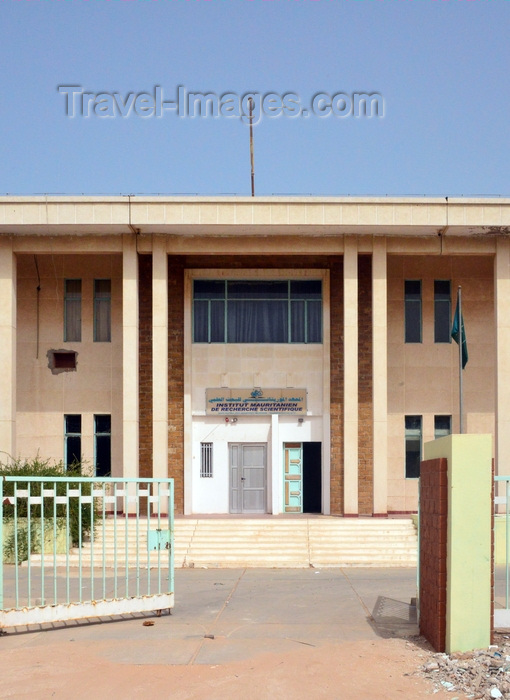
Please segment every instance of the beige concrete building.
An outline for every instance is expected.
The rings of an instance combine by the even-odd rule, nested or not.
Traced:
[[[424,442],[459,428],[458,350],[449,333],[460,284],[470,359],[464,371],[464,421],[467,432],[495,434],[496,471],[507,473],[510,450],[510,199],[325,198],[2,197],[0,209],[0,459],[43,457],[70,463],[78,457],[93,474],[133,477],[170,476],[175,479],[177,513],[314,513],[379,516],[416,511],[420,453]]]

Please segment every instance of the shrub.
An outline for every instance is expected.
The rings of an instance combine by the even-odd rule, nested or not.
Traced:
[[[81,476],[81,465],[76,463],[66,470],[62,462],[53,464],[48,460],[41,460],[37,458],[30,461],[17,460],[8,465],[0,463],[0,478],[5,476],[24,477],[48,477],[48,481],[36,482],[31,485],[31,494],[38,497],[43,489],[53,489],[55,483],[54,478],[66,476]],[[84,537],[90,533],[92,522],[101,517],[101,512],[95,503],[82,505],[80,514],[79,498],[70,497],[68,506],[64,504],[56,504],[57,525],[65,526],[67,514],[69,518],[69,528],[72,544],[76,546]],[[54,515],[54,502],[52,498],[46,496],[43,500],[44,505],[34,504],[30,506],[30,517],[33,523],[41,520],[41,508],[45,521],[52,522]],[[83,496],[91,495],[93,480],[84,482],[56,483],[56,492],[58,496],[65,496],[67,488],[72,489],[80,489]],[[14,505],[6,503],[6,499],[14,494],[14,482],[3,481],[3,495],[4,503],[3,510],[4,522],[11,522],[14,518],[15,512]],[[18,555],[21,560],[28,555],[28,546],[26,534],[20,527],[18,538]],[[27,500],[17,498],[17,520],[28,518],[28,505]],[[34,532],[32,546],[33,552],[38,546],[40,536]],[[14,544],[8,541],[4,544],[6,552],[14,549]]]

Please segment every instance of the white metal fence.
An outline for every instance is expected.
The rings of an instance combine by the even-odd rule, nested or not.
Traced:
[[[0,570],[0,628],[22,625],[168,609],[173,608],[174,594],[174,504],[173,479],[133,479],[69,477],[0,477],[0,543],[3,555]]]

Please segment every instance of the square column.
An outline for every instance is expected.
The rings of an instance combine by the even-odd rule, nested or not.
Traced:
[[[153,269],[152,282],[153,324],[152,331],[153,345],[152,349],[153,405],[153,478],[168,478],[168,472],[168,262],[165,238],[155,237],[153,243],[153,250],[152,261]]]
[[[344,427],[344,515],[358,515],[358,351],[358,259],[357,240],[353,238],[346,238],[344,244]]]
[[[0,365],[1,369],[0,378],[0,462],[10,462],[9,458],[16,459],[16,315],[16,259],[12,249],[11,239],[0,237]]]
[[[138,292],[138,259],[136,247],[136,238],[131,234],[124,234],[123,239],[123,289],[122,312],[123,336],[123,477],[130,478],[136,478],[139,474],[139,331]]]
[[[510,452],[510,240],[498,237],[496,241],[495,274],[494,272],[495,286],[496,358],[496,435],[495,440],[496,474],[500,474],[502,469],[506,472],[507,466],[506,461]]]
[[[374,515],[387,515],[388,459],[387,436],[388,427],[387,406],[387,384],[388,380],[387,363],[387,263],[386,238],[374,238],[373,245],[372,270],[372,297],[373,351],[372,355],[373,377],[373,490]]]

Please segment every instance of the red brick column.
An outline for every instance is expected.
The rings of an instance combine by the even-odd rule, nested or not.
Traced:
[[[153,446],[152,395],[152,275],[152,255],[139,255],[139,473],[140,477],[152,478],[153,474],[152,464]]]
[[[183,259],[175,256],[170,256],[168,262],[169,266],[168,275],[168,420],[168,461],[169,477],[174,479],[175,512],[181,515],[184,511],[184,263]]]
[[[331,448],[330,483],[330,508],[332,514],[343,515],[344,492],[343,435],[343,427],[344,407],[343,403],[344,381],[344,358],[343,335],[344,316],[343,311],[343,261],[338,261],[331,265],[330,280],[330,378],[331,382],[330,393]]]
[[[419,601],[420,607],[420,632],[431,644],[437,652],[444,652],[446,641],[446,583],[448,496],[447,490],[448,480],[448,463],[445,458],[422,461],[420,473],[420,549],[419,553],[420,569]]]
[[[361,254],[358,259],[358,403],[358,499],[359,515],[373,515],[373,376],[372,353],[373,349],[372,334],[372,270],[371,257]]]

